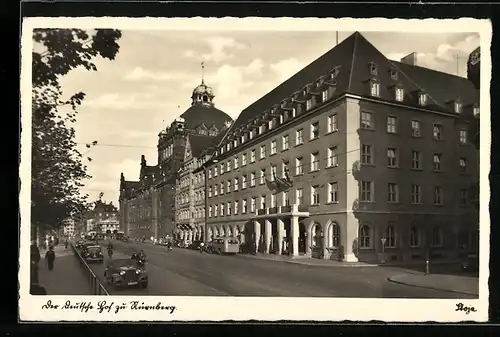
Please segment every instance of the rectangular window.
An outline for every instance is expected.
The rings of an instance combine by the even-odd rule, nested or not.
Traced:
[[[295,161],[296,161],[296,175],[300,175],[303,174],[303,158],[301,157],[297,157]]]
[[[256,151],[254,148],[252,151],[251,149],[250,162],[250,163],[254,163],[256,160]]]
[[[461,129],[460,132],[460,143],[463,144],[467,144],[468,133],[467,129]]]
[[[373,158],[372,153],[373,149],[371,145],[362,144],[362,150],[361,152],[362,156],[361,160],[362,164],[366,164],[371,165],[373,162]]]
[[[247,187],[247,177],[245,173],[241,178],[242,180],[241,188],[244,189],[248,188]]]
[[[234,214],[237,215],[239,211],[239,203],[236,199],[236,201],[234,201]]]
[[[454,110],[456,114],[460,114],[462,110],[462,106],[461,102],[455,102],[454,105]]]
[[[288,191],[283,191],[282,206],[290,206],[290,193],[289,195]]]
[[[231,202],[227,202],[227,214],[228,216],[231,215],[232,211],[231,204]]]
[[[379,97],[380,84],[377,82],[371,82],[371,96],[375,97]]]
[[[263,144],[260,148],[260,159],[262,159],[266,157],[266,146],[264,145]]]
[[[397,149],[395,148],[388,148],[387,153],[388,167],[394,168],[398,167],[397,154]]]
[[[312,107],[312,99],[308,99],[306,102],[306,110],[310,110]]]
[[[289,147],[289,137],[288,135],[284,135],[282,138],[282,150],[287,150]]]
[[[397,101],[402,102],[404,98],[404,89],[402,88],[396,88],[395,93],[395,97]]]
[[[327,151],[327,166],[329,167],[333,167],[338,166],[338,151],[336,146],[334,147],[330,147]]]
[[[286,178],[286,175],[289,171],[289,162],[287,161],[283,161],[282,164],[282,171],[281,169],[282,174],[282,178]]]
[[[467,189],[461,189],[460,192],[460,205],[462,206],[466,206],[468,202],[468,193]]]
[[[414,204],[420,204],[421,202],[421,187],[420,185],[412,184],[412,188],[411,193],[412,193],[411,198],[411,203]]]
[[[253,213],[255,212],[256,208],[256,197],[252,197],[251,199],[250,212]]]
[[[466,158],[460,158],[459,162],[460,168],[460,172],[462,173],[466,173],[467,171],[467,162]]]
[[[266,207],[266,196],[264,195],[263,194],[260,198],[260,209],[265,209]]]
[[[214,216],[217,217],[218,215],[218,205],[214,205]]]
[[[337,203],[338,201],[338,183],[336,182],[330,182],[328,186],[328,202],[333,203]]]
[[[334,132],[338,130],[338,127],[337,114],[335,114],[328,117],[328,132]]]
[[[373,200],[373,196],[374,190],[373,192],[374,187],[374,183],[371,181],[362,181],[361,184],[361,200],[359,201],[368,202],[372,202]]]
[[[234,169],[238,169],[239,166],[238,159],[236,156],[233,161],[233,165]]]
[[[303,129],[300,129],[296,131],[296,145],[300,145],[303,144]]]
[[[238,182],[239,184],[238,178],[234,178],[234,191],[238,191],[239,187],[239,186]]]
[[[433,170],[436,172],[440,172],[441,170],[442,155],[440,154],[434,154],[433,157]]]
[[[211,179],[212,177],[212,169],[209,169],[208,172],[208,178]]]
[[[220,204],[220,216],[224,216],[225,212],[224,204]]]
[[[389,133],[393,133],[393,134],[397,132],[397,118],[393,116],[388,116],[387,119],[387,132]]]
[[[225,171],[230,172],[232,168],[231,169],[232,164],[231,166],[231,162],[229,159],[226,164],[227,170]]]
[[[270,207],[276,207],[276,194],[272,193],[274,194],[271,194],[270,205]]]
[[[271,165],[271,170],[270,181],[275,181],[276,173],[276,167],[275,165]]]
[[[397,203],[399,200],[399,194],[398,185],[395,183],[388,183],[388,197],[387,201],[391,203]]]
[[[364,129],[373,129],[372,114],[373,113],[367,112],[362,112],[361,115],[361,128]]]
[[[443,128],[441,124],[434,124],[433,129],[433,137],[437,140],[441,140],[443,135],[442,136]]]
[[[214,167],[214,177],[217,177],[218,173],[218,168],[216,167]]]
[[[419,105],[424,106],[426,105],[427,101],[427,95],[424,93],[420,93],[419,96]]]
[[[273,140],[271,143],[271,148],[270,155],[272,155],[276,154],[277,150],[277,144],[276,140]]]
[[[443,191],[442,187],[438,186],[435,186],[434,189],[434,204],[438,205],[442,205],[443,203]]]
[[[230,193],[231,191],[231,180],[228,180],[227,183],[227,193]]]
[[[328,100],[328,90],[324,90],[322,93],[322,101],[324,102]]]
[[[217,196],[218,194],[218,186],[219,185],[215,184],[214,189],[214,196]]]
[[[310,159],[311,157],[311,165],[310,170],[311,172],[318,171],[319,169],[319,153],[317,152],[313,153],[312,152]]]
[[[421,169],[422,167],[421,152],[419,151],[413,150],[412,153],[412,169]]]
[[[246,214],[247,212],[247,201],[248,200],[244,199],[242,201],[242,214]]]
[[[220,195],[223,195],[224,193],[224,185],[222,181],[220,184]]]
[[[250,186],[253,187],[255,186],[256,182],[255,180],[256,174],[255,172],[252,172],[250,176]]]
[[[262,169],[260,172],[260,184],[264,184],[265,182],[265,177],[266,173],[265,169]]]
[[[208,193],[209,198],[212,197],[212,186],[209,186]]]
[[[414,120],[413,119],[411,123],[412,129],[412,136],[415,137],[421,137],[421,125],[420,121]]]
[[[311,128],[310,137],[311,140],[315,139],[319,137],[319,123],[317,122],[315,122],[311,124]]]
[[[320,203],[319,194],[319,186],[317,185],[311,187],[311,204],[313,205],[317,205]]]
[[[220,174],[223,175],[224,174],[224,170],[225,168],[224,163],[221,163],[220,166]]]
[[[242,155],[242,166],[245,166],[247,163],[247,154],[245,153],[243,154]]]
[[[296,188],[296,204],[299,205],[303,205],[304,202],[303,197],[303,190],[302,188],[298,188],[297,190]]]

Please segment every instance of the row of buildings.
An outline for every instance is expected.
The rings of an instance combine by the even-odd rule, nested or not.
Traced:
[[[132,236],[175,234],[180,239],[209,241],[216,236],[231,236],[240,239],[243,251],[308,256],[349,261],[375,261],[381,258],[400,261],[433,257],[454,257],[462,250],[476,249],[478,243],[478,218],[477,195],[479,161],[475,117],[479,115],[479,89],[468,79],[417,66],[415,53],[398,62],[389,60],[360,34],[356,32],[241,112],[236,121],[214,107],[212,90],[203,83],[193,91],[191,107],[158,136],[158,166],[149,167],[142,157],[140,182],[121,181],[120,212],[122,227]],[[196,116],[187,112],[196,108]]]

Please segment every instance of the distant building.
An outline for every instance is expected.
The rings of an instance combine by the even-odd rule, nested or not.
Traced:
[[[63,235],[66,236],[73,236],[75,233],[75,221],[72,219],[67,219],[63,221],[62,232]]]
[[[111,203],[106,203],[99,200],[94,203],[94,209],[88,212],[86,216],[86,228],[87,232],[94,231],[98,234],[111,234],[120,229],[119,222],[119,213],[117,208]]]
[[[318,258],[373,262],[382,260],[395,261],[422,260],[426,258],[455,258],[460,251],[477,248],[478,211],[470,203],[470,190],[479,180],[478,150],[469,140],[469,123],[466,117],[474,113],[479,101],[478,91],[468,79],[420,67],[411,56],[400,62],[389,60],[360,34],[356,32],[242,111],[220,144],[208,167],[208,219],[206,226],[208,240],[218,236],[239,237],[246,251],[296,255],[302,254]]]
[[[180,239],[195,240],[205,240],[205,171],[199,170],[202,166],[215,151],[216,147],[223,137],[224,132],[219,132],[217,136],[200,134],[188,134],[186,142],[183,164],[178,174],[175,191],[175,231],[176,237]]]
[[[127,181],[122,173],[120,185],[120,227],[129,237],[159,237],[167,235],[173,235],[175,231],[175,192],[177,173],[181,167],[185,156],[185,148],[188,135],[195,134],[210,137],[218,137],[226,128],[232,120],[227,114],[215,107],[213,100],[215,96],[212,89],[203,82],[194,89],[191,98],[191,106],[165,129],[160,132],[157,146],[158,150],[158,164],[154,166],[147,166],[145,157],[141,156],[141,170],[139,181]]]

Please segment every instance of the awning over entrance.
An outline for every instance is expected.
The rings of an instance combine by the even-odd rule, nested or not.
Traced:
[[[194,228],[189,224],[178,224],[177,227],[178,228],[181,230],[193,230]]]

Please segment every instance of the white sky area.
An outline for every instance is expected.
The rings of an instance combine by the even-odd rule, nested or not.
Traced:
[[[155,165],[157,161],[156,146],[159,132],[190,106],[192,90],[201,82],[201,62],[205,61],[205,83],[213,87],[215,94],[215,105],[235,119],[243,109],[261,97],[335,45],[336,37],[335,31],[322,32],[246,31],[221,32],[185,31],[123,31],[119,41],[120,51],[114,61],[98,59],[96,63],[98,72],[89,72],[82,68],[72,71],[61,79],[64,93],[69,96],[83,90],[87,95],[80,109],[75,128],[81,152],[85,152],[85,143],[96,140],[100,143],[87,154],[93,159],[88,165],[88,172],[93,178],[85,182],[86,186],[81,191],[90,195],[90,200],[95,200],[100,192],[104,192],[104,200],[118,204],[120,172],[124,172],[126,180],[138,180],[141,153],[145,155],[148,165]],[[412,52],[417,52],[419,65],[457,75],[457,55],[459,76],[466,76],[466,64],[469,53],[479,46],[479,35],[475,33],[446,33],[430,34],[361,32],[370,42],[390,59],[398,60]],[[353,32],[339,32],[339,42],[348,37]]]

